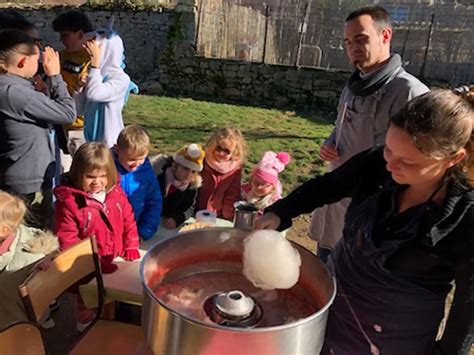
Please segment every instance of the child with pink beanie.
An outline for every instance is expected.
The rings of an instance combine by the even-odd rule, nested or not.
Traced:
[[[278,174],[284,170],[286,165],[290,162],[291,158],[289,154],[285,152],[280,152],[276,153],[272,151],[267,151],[264,154],[260,162],[253,168],[251,176],[250,182],[242,186],[242,198],[256,207],[262,212],[266,208],[281,198],[282,190],[281,182],[279,181]]]

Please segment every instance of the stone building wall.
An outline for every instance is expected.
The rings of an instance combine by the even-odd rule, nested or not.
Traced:
[[[157,65],[157,61],[166,46],[168,29],[172,15],[175,11],[171,9],[152,9],[136,11],[132,10],[110,10],[81,7],[91,21],[95,28],[106,27],[112,15],[114,18],[114,26],[122,37],[125,46],[126,70],[135,80],[141,81],[154,71]],[[36,25],[44,42],[58,49],[63,48],[59,40],[59,35],[52,30],[52,22],[55,17],[61,13],[72,8],[58,7],[51,8],[27,9],[20,10],[28,20]]]
[[[289,66],[271,65],[221,59],[208,59],[196,56],[194,51],[195,29],[194,21],[195,15],[191,7],[182,7],[180,12],[174,9],[118,10],[97,9],[81,7],[96,28],[105,27],[113,15],[114,25],[124,40],[126,55],[126,72],[140,85],[142,92],[157,93],[168,92],[176,94],[206,96],[216,99],[228,99],[245,103],[275,106],[297,105],[305,108],[327,106],[334,107],[337,103],[337,98],[348,76],[348,72],[306,68],[297,69]],[[51,8],[22,9],[21,12],[38,27],[41,36],[45,42],[57,48],[62,47],[57,34],[52,31],[51,24],[55,16],[71,8],[53,7]]]
[[[112,9],[101,6],[95,7],[79,6],[90,18],[94,26],[98,28],[106,26],[112,15],[115,19],[114,26],[122,36],[126,50],[126,70],[135,82],[140,84],[142,91],[160,93],[164,91],[187,95],[199,95],[222,99],[230,99],[247,103],[274,106],[293,104],[306,107],[335,106],[340,92],[349,75],[349,71],[337,70],[328,70],[304,67],[298,69],[294,66],[276,65],[226,59],[204,58],[196,55],[196,33],[198,26],[198,9],[193,0],[178,0],[175,7],[130,8]],[[435,32],[438,41],[429,54],[443,60],[445,64],[435,67],[435,63],[427,62],[426,71],[434,71],[458,77],[463,82],[470,79],[461,73],[472,73],[472,60],[468,59],[461,65],[447,55],[458,52],[458,48],[470,48],[467,43],[452,40],[456,29]],[[51,26],[52,21],[57,15],[72,7],[37,7],[35,8],[24,8],[20,11],[36,25],[45,41],[57,48],[61,48],[57,34],[52,31]],[[426,38],[426,31],[420,30],[414,25],[409,26],[410,35],[409,45],[403,47],[406,57],[417,57],[419,46],[414,47],[411,43],[418,43],[412,38],[419,37]],[[410,61],[406,60],[408,69],[415,74],[420,74]],[[409,37],[399,33],[394,45],[402,46],[397,40]],[[462,28],[469,28],[472,22],[468,21]],[[449,16],[439,17],[446,22]],[[345,56],[341,56],[341,61],[346,62]],[[341,21],[337,21],[339,30]]]
[[[342,88],[350,73],[343,71],[338,71],[308,68],[297,68],[279,65],[272,65],[239,61],[202,58],[194,56],[194,49],[190,44],[182,43],[175,47],[174,56],[163,61],[154,76],[161,84],[165,90],[183,94],[191,94],[216,98],[224,98],[251,104],[261,104],[278,107],[292,105],[312,109],[320,109],[324,107],[335,108]]]

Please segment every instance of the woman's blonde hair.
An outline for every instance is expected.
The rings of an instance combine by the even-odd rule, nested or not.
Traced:
[[[19,54],[29,56],[35,54],[37,49],[33,38],[32,38],[25,33],[21,31],[17,30],[2,30],[0,33],[0,73],[7,73],[7,66],[13,64],[13,59],[15,54]]]
[[[107,182],[106,189],[108,190],[118,183],[118,175],[112,155],[109,148],[105,144],[96,142],[91,142],[83,145],[77,150],[73,158],[73,159],[69,174],[70,180],[74,187],[82,190],[84,179],[86,174],[96,169],[102,169],[106,171],[108,180]]]
[[[470,186],[474,186],[474,86],[452,90],[434,90],[412,100],[405,105],[400,112],[391,119],[391,123],[404,130],[411,135],[418,149],[427,155],[437,158],[446,158],[452,156],[464,148],[467,154],[466,158],[448,171],[448,175],[462,182],[467,182]]]
[[[248,147],[245,139],[243,135],[239,129],[231,127],[225,127],[217,130],[207,141],[206,146],[209,150],[214,150],[219,141],[224,139],[228,139],[235,143],[235,149],[232,155],[232,160],[240,160],[243,165],[246,160],[248,153]]]
[[[12,195],[4,191],[0,191],[0,226],[7,225],[11,231],[15,231],[22,222],[24,218],[27,211],[26,205],[22,199],[17,196]]]

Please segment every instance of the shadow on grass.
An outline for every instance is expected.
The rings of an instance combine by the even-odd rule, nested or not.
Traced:
[[[182,94],[170,91],[166,91],[162,96],[178,99],[182,99],[186,98],[198,101],[210,102],[220,104],[227,104],[244,107],[248,107],[279,110],[284,113],[289,111],[294,112],[299,116],[312,122],[329,125],[333,125],[335,121],[337,113],[337,107],[328,106],[328,105],[315,108],[310,108],[295,104],[290,104],[283,106],[270,105],[258,102],[241,101],[234,99],[212,96],[207,96],[196,94]],[[154,96],[156,95],[150,95],[145,92],[144,95]],[[328,117],[327,119],[322,117]]]
[[[295,135],[283,133],[265,131],[245,130],[245,135],[246,139],[306,139],[311,140],[318,139],[318,136]],[[152,130],[157,129],[168,130],[181,131],[185,128],[190,130],[190,131],[203,133],[203,135],[209,135],[216,130],[214,127],[209,128],[205,128],[200,125],[193,126],[185,125],[187,126],[161,124],[151,125],[142,123],[141,126],[147,130]]]

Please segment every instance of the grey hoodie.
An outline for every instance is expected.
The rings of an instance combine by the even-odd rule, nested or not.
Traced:
[[[29,194],[51,186],[51,180],[54,173],[54,150],[50,135],[51,125],[56,124],[69,124],[76,118],[76,111],[74,102],[68,93],[66,86],[60,75],[48,78],[46,83],[49,89],[49,96],[35,90],[30,81],[17,75],[3,74],[0,77],[0,189],[20,194]]]

